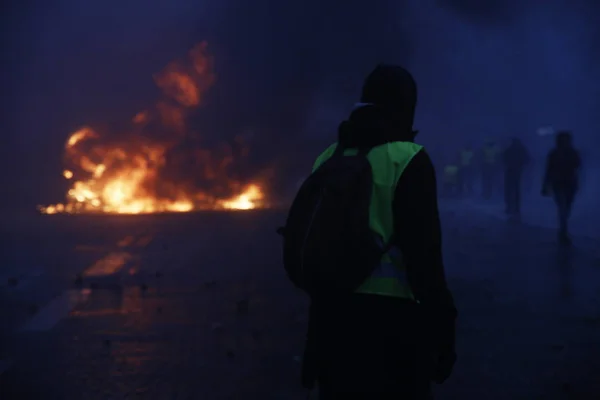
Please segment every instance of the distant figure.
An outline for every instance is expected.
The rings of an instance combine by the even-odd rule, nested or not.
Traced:
[[[458,196],[460,192],[460,173],[459,162],[449,163],[444,166],[442,180],[442,190],[443,196],[449,198],[453,198]]]
[[[337,142],[324,150],[314,163],[312,174],[307,178],[293,203],[282,231],[284,267],[290,280],[310,296],[308,330],[302,368],[302,383],[308,389],[317,383],[321,400],[355,399],[430,399],[431,381],[441,383],[450,376],[455,360],[455,306],[444,276],[435,171],[431,159],[422,146],[414,143],[413,121],[416,103],[416,84],[409,72],[399,66],[383,65],[375,68],[365,80],[360,101],[347,119],[339,125]]]
[[[579,152],[573,147],[572,140],[572,134],[567,131],[557,132],[555,148],[548,153],[542,191],[542,196],[552,196],[557,206],[559,223],[558,239],[560,243],[567,245],[571,243],[568,230],[568,222],[571,212],[574,200],[579,187],[579,172],[581,165],[581,160]]]
[[[460,153],[459,189],[460,192],[466,194],[473,194],[473,189],[475,176],[474,169],[474,158],[475,154],[470,146],[466,146]]]
[[[527,197],[533,194],[537,195],[538,193],[536,186],[537,179],[538,173],[538,161],[535,155],[530,153],[530,160],[528,164],[523,172],[522,183],[522,191],[523,197]]]
[[[521,189],[523,172],[530,161],[530,156],[528,151],[519,138],[513,138],[511,143],[505,150],[503,154],[504,172],[504,184],[505,210],[508,215],[520,215],[521,195]]]
[[[485,144],[482,150],[482,162],[481,166],[482,188],[482,194],[484,199],[490,199],[497,189],[499,177],[498,178],[499,172],[498,167],[500,149],[495,141],[489,140]]]

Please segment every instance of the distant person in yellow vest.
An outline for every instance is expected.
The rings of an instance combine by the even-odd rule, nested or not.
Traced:
[[[489,140],[484,144],[482,151],[482,163],[481,167],[482,189],[482,194],[484,199],[490,199],[499,189],[500,168],[499,163],[501,154],[501,150],[494,140]]]
[[[474,159],[475,153],[469,145],[461,150],[460,155],[459,187],[459,192],[465,194],[473,194],[474,172]]]
[[[450,198],[458,196],[460,192],[460,188],[459,186],[460,182],[459,177],[460,171],[459,162],[453,162],[445,165],[443,171],[443,192],[444,196]]]

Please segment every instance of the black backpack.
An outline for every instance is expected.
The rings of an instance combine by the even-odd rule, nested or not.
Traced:
[[[358,155],[344,156],[344,148],[338,145],[333,155],[306,179],[299,190],[289,212],[285,227],[278,229],[278,233],[283,236],[283,263],[288,276],[295,286],[303,290],[312,296],[326,296],[352,293],[369,277],[380,262],[382,255],[387,251],[382,244],[381,240],[370,228],[370,204],[373,187],[372,168],[366,156],[371,148],[358,149]]]

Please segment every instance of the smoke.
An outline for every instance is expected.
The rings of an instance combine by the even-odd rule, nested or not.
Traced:
[[[533,192],[537,193],[541,184],[545,155],[555,141],[551,136],[537,136],[536,130],[545,126],[572,130],[584,161],[581,190],[574,216],[591,215],[600,189],[598,157],[600,117],[596,110],[600,109],[600,59],[598,50],[600,31],[593,19],[600,11],[600,4],[592,1],[487,1],[411,1],[410,19],[411,44],[415,50],[409,63],[420,84],[420,100],[417,123],[423,132],[421,139],[435,152],[440,153],[457,150],[467,143],[480,145],[484,139],[492,138],[504,143],[511,136],[520,136],[534,155]],[[553,220],[555,214],[548,214],[546,219]]]
[[[245,160],[245,173],[271,165],[277,172],[272,184],[277,191],[307,172],[314,157],[335,138],[337,125],[346,116],[359,95],[362,80],[378,62],[400,63],[412,70],[420,87],[416,126],[421,132],[419,138],[433,153],[454,149],[466,142],[476,145],[488,137],[520,136],[542,156],[552,141],[534,134],[542,126],[572,129],[579,146],[598,149],[599,101],[600,34],[594,20],[600,6],[590,0],[505,0],[479,1],[473,0],[347,1],[342,4],[333,0],[289,2],[227,0],[193,6],[188,2],[154,0],[150,2],[132,1],[126,8],[79,6],[76,14],[68,7],[52,10],[52,18],[29,25],[45,28],[37,32],[36,46],[21,46],[31,49],[26,77],[28,82],[20,97],[30,102],[13,115],[27,115],[27,110],[43,110],[37,119],[22,118],[21,141],[35,143],[36,130],[54,131],[64,135],[80,123],[98,120],[117,109],[125,116],[137,109],[141,92],[152,74],[195,42],[207,39],[215,58],[215,70],[219,80],[209,93],[202,115],[193,115],[190,122],[202,132],[201,139],[187,138],[188,144],[201,140],[203,146],[242,134],[251,144],[252,150]],[[62,95],[62,109],[47,107]],[[42,143],[61,143],[47,135]],[[100,12],[105,20],[91,18]],[[46,65],[42,72],[33,65]],[[175,115],[164,109],[163,115]]]
[[[431,145],[452,138],[456,140],[481,140],[481,136],[534,135],[535,129],[547,124],[574,129],[586,143],[594,138],[591,132],[597,124],[598,60],[593,51],[598,41],[598,32],[588,15],[594,15],[591,2],[568,6],[563,1],[544,2],[544,7],[535,7],[540,3],[535,1],[512,2],[508,1],[477,2],[473,1],[425,1],[411,1],[402,8],[404,23],[403,36],[411,50],[406,65],[414,72],[419,84],[418,122]],[[394,58],[392,53],[382,60]]]
[[[85,127],[72,134],[65,145],[65,162],[67,170],[62,174],[74,182],[67,193],[67,203],[40,208],[42,212],[72,212],[79,211],[132,213],[170,211],[185,211],[218,207],[225,200],[241,195],[253,182],[257,195],[262,195],[261,185],[257,185],[258,176],[242,176],[240,172],[248,152],[244,137],[237,136],[231,140],[225,138],[208,145],[202,140],[205,135],[202,127],[189,122],[198,108],[202,106],[216,80],[214,60],[205,41],[192,48],[184,58],[173,61],[154,76],[154,81],[161,94],[153,105],[138,113],[120,129],[104,129],[102,133],[92,127]]]
[[[458,148],[468,142],[477,145],[487,138],[503,139],[515,135],[520,136],[541,156],[550,145],[549,141],[538,138],[534,132],[542,126],[573,129],[580,145],[589,146],[600,142],[595,132],[599,124],[598,106],[599,74],[597,51],[599,36],[593,17],[600,7],[591,1],[537,1],[415,0],[403,2],[382,1],[378,2],[348,1],[341,7],[332,1],[287,3],[268,8],[260,1],[253,3],[235,2],[236,14],[226,16],[224,26],[244,32],[243,37],[220,32],[219,41],[233,52],[240,52],[248,56],[229,73],[246,75],[256,85],[246,88],[251,97],[244,104],[258,103],[252,113],[261,134],[270,143],[269,152],[287,154],[281,168],[293,170],[292,175],[305,173],[312,159],[323,147],[334,140],[337,125],[347,114],[358,97],[362,80],[378,62],[395,62],[408,66],[420,84],[416,127],[422,132],[419,138],[433,152]],[[258,92],[262,101],[255,101]]]
[[[226,14],[218,18],[223,28],[215,33],[215,40],[231,55],[221,63],[217,54],[217,70],[225,86],[219,85],[219,90],[236,94],[228,96],[234,120],[240,112],[248,116],[262,146],[258,146],[262,157],[270,160],[279,173],[273,183],[277,190],[285,191],[288,183],[310,170],[310,164],[321,148],[335,140],[337,126],[356,100],[364,77],[379,61],[407,63],[413,50],[405,29],[403,7],[391,1],[368,2],[352,0],[341,5],[337,1],[271,2],[263,0],[248,2],[237,0],[229,3],[230,7],[224,8]]]

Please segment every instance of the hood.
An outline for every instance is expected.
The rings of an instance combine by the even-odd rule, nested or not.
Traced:
[[[409,141],[413,139],[416,133],[413,129],[413,125],[417,99],[417,88],[416,83],[411,74],[405,69],[399,66],[389,65],[378,65],[366,78],[363,87],[360,102],[355,107],[348,119],[340,124],[339,131],[339,143],[345,147],[370,147],[393,141]]]

